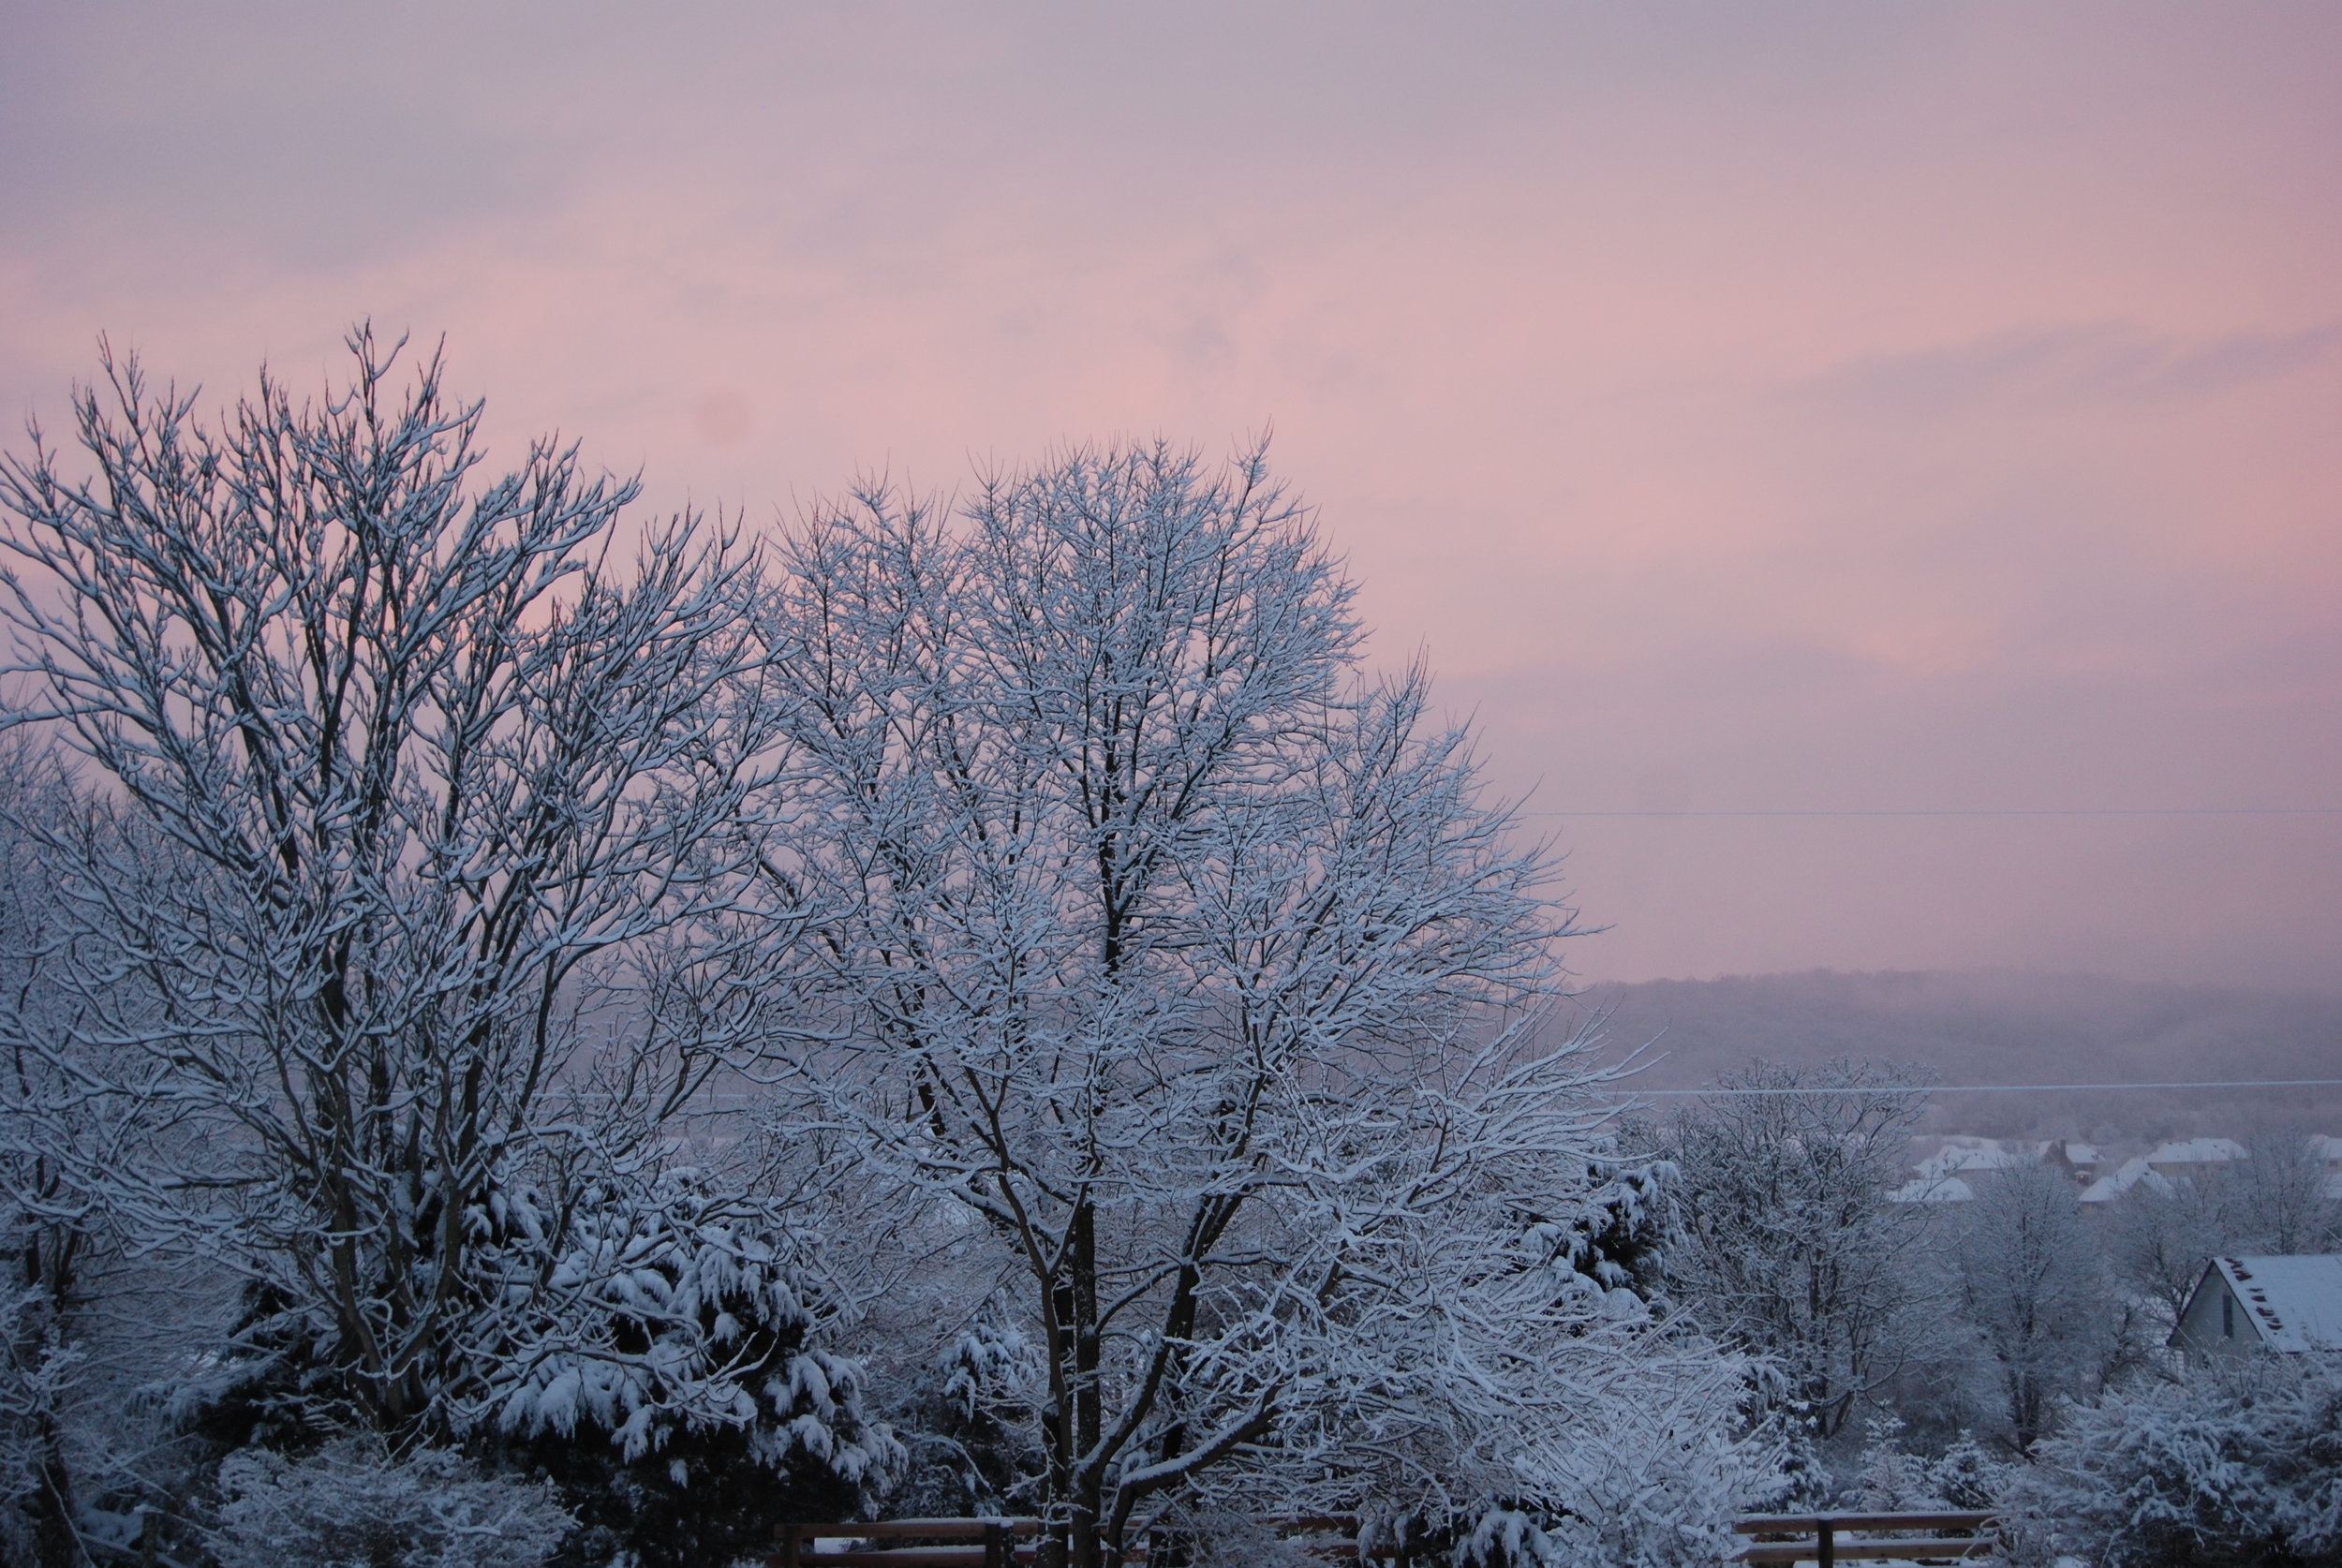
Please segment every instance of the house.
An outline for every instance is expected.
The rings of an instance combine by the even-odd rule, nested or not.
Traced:
[[[2246,1148],[2233,1140],[2223,1138],[2198,1138],[2164,1144],[2144,1158],[2148,1167],[2168,1180],[2186,1179],[2199,1182],[2248,1157]]]
[[[2326,1173],[2322,1192],[2327,1201],[2342,1204],[2342,1137],[2318,1133],[2307,1140],[2310,1156],[2320,1163]]]
[[[2100,1161],[2100,1153],[2093,1145],[2073,1141],[2053,1141],[2049,1145],[2043,1157],[2044,1162],[2064,1171],[2079,1182],[2086,1184],[2096,1178]]]
[[[2154,1191],[2168,1193],[2173,1190],[2171,1181],[2150,1167],[2147,1157],[2135,1157],[2123,1162],[2112,1175],[2099,1177],[2088,1185],[2079,1196],[2083,1205],[2099,1206],[2113,1203],[2142,1185]]]
[[[2342,1254],[2215,1258],[2191,1294],[2168,1342],[2198,1355],[2242,1354],[2256,1349],[2290,1354],[2309,1351],[2342,1351]]]
[[[1944,1139],[1943,1146],[1912,1167],[1921,1180],[1983,1176],[2033,1164],[2041,1159],[2050,1145],[1958,1135]]]
[[[1960,1134],[1940,1138],[1934,1152],[1915,1163],[1913,1178],[1883,1195],[1890,1205],[1968,1203],[1976,1197],[1975,1181],[2036,1163],[2054,1146]]]
[[[1892,1204],[1926,1204],[1972,1202],[1975,1195],[1970,1184],[1957,1176],[1921,1176],[1886,1193],[1886,1202]]]

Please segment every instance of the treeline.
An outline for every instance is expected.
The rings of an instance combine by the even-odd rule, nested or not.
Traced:
[[[1014,1511],[1045,1517],[1045,1556],[1088,1568],[1149,1532],[1198,1560],[1246,1559],[1258,1515],[1355,1511],[1368,1531],[1479,1561],[1687,1562],[1713,1558],[1728,1515],[1778,1490],[1785,1434],[1755,1364],[1638,1287],[1658,1177],[1615,1137],[1588,1048],[1543,1043],[1570,921],[1548,857],[1478,786],[1469,732],[1431,717],[1425,672],[1365,673],[1352,585],[1255,451],[1220,467],[1156,444],[1077,450],[984,477],[956,507],[868,487],[761,537],[691,514],[635,524],[632,490],[549,442],[492,476],[478,447],[480,410],[360,331],[347,382],[308,402],[270,377],[214,424],[128,361],[77,395],[67,451],[40,437],[0,468],[16,665],[6,690],[0,1226],[11,1273],[0,1308],[0,1529],[12,1560],[715,1565],[761,1552],[778,1517]]]
[[[361,330],[345,383],[306,403],[270,377],[214,425],[126,361],[74,398],[74,439],[0,461],[1,607],[16,637],[0,719],[0,1552],[44,1568],[109,1561],[705,1568],[760,1557],[778,1519],[1036,1513],[1045,1561],[1095,1568],[1147,1538],[1165,1561],[1271,1562],[1264,1516],[1352,1514],[1363,1536],[1473,1565],[1713,1563],[1736,1512],[1807,1502],[1998,1502],[2020,1519],[2073,1518],[2147,1487],[2087,1548],[2119,1561],[2173,1488],[2123,1459],[2183,1419],[2232,1434],[2265,1411],[2261,1555],[2331,1548],[2290,1471],[2342,1407],[2310,1373],[2188,1389],[2159,1339],[2201,1255],[2331,1243],[2331,1206],[2301,1202],[2275,1146],[2231,1186],[2131,1195],[2112,1228],[2084,1221],[2065,1176],[2011,1171],[1963,1206],[1891,1205],[1924,1086],[1881,1066],[1756,1069],[1746,1095],[1638,1125],[1593,1037],[1572,1032],[1558,948],[1575,930],[1551,855],[1480,787],[1469,730],[1433,717],[1427,672],[1369,673],[1350,581],[1255,450],[1218,466],[1156,443],[1075,450],[983,476],[952,506],[871,485],[761,534],[691,514],[637,522],[633,490],[548,442],[494,476],[478,446],[481,411]]]

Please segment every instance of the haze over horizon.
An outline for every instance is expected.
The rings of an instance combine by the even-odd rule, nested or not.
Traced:
[[[644,472],[653,505],[719,504],[760,525],[872,471],[949,489],[979,464],[1129,432],[1222,451],[1260,431],[1358,577],[1378,660],[1427,654],[1447,702],[1476,716],[1490,777],[1559,839],[1591,936],[1567,959],[1604,983],[1797,971],[2021,969],[2335,996],[2342,983],[2342,8],[2288,3],[2192,12],[2112,6],[1399,7],[87,7],[15,1],[0,72],[0,414],[65,434],[67,384],[93,376],[98,333],[219,403],[247,390],[263,357],[300,392],[321,384],[353,319],[448,340],[453,388],[489,400],[494,459],[557,427],[596,465]]]

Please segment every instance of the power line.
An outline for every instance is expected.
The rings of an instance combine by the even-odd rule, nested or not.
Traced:
[[[2221,1089],[2315,1087],[2342,1087],[2342,1079],[2316,1080],[2217,1081],[2146,1083],[1882,1086],[1819,1086],[1809,1087],[1731,1087],[1626,1090],[1622,1092],[1643,1098],[1672,1097],[1726,1097],[1917,1094],[2006,1092]]]
[[[1589,818],[2061,818],[2247,817],[2342,816],[2342,806],[2314,807],[2212,807],[1950,808],[1715,809],[1530,810],[1518,813],[1522,816]]]

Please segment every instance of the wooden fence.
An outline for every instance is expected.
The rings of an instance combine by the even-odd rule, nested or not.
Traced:
[[[785,1523],[778,1528],[778,1552],[769,1561],[778,1568],[799,1568],[803,1565],[841,1568],[1009,1568],[1032,1561],[1041,1522],[1035,1518],[927,1518],[849,1523]],[[845,1540],[858,1544],[841,1551],[812,1550],[816,1541]]]
[[[1734,1521],[1735,1531],[1759,1538],[1736,1556],[1739,1561],[1762,1565],[1783,1565],[1810,1561],[1828,1568],[1842,1561],[1956,1561],[1989,1557],[1996,1549],[1995,1516],[1990,1510],[1754,1516]]]
[[[936,1518],[837,1523],[786,1523],[778,1528],[778,1550],[769,1561],[774,1568],[1015,1568],[1035,1562],[1042,1521],[1033,1517]],[[1312,1516],[1266,1520],[1280,1535],[1301,1541],[1312,1536],[1329,1537],[1308,1546],[1312,1555],[1333,1561],[1356,1561],[1360,1555],[1355,1541],[1358,1522],[1350,1516]],[[1144,1563],[1149,1554],[1144,1542],[1125,1549],[1126,1563]],[[842,1550],[821,1550],[815,1544],[833,1540],[852,1543]],[[1376,1559],[1400,1559],[1396,1551],[1371,1553]]]
[[[1758,1515],[1735,1520],[1734,1531],[1756,1538],[1735,1560],[1761,1567],[1810,1562],[1830,1568],[1842,1561],[1954,1562],[1989,1557],[1995,1551],[1994,1515],[1988,1511]],[[790,1523],[779,1526],[774,1568],[1016,1568],[1034,1563],[1042,1522],[1034,1517],[906,1519],[845,1523]],[[1358,1561],[1356,1518],[1330,1516],[1281,1518],[1266,1522],[1286,1538],[1310,1542],[1307,1550],[1330,1561]],[[1149,1552],[1142,1543],[1125,1550],[1126,1563],[1144,1563]],[[1370,1555],[1404,1564],[1401,1553],[1391,1548]],[[844,1550],[819,1550],[816,1542],[852,1542]]]

